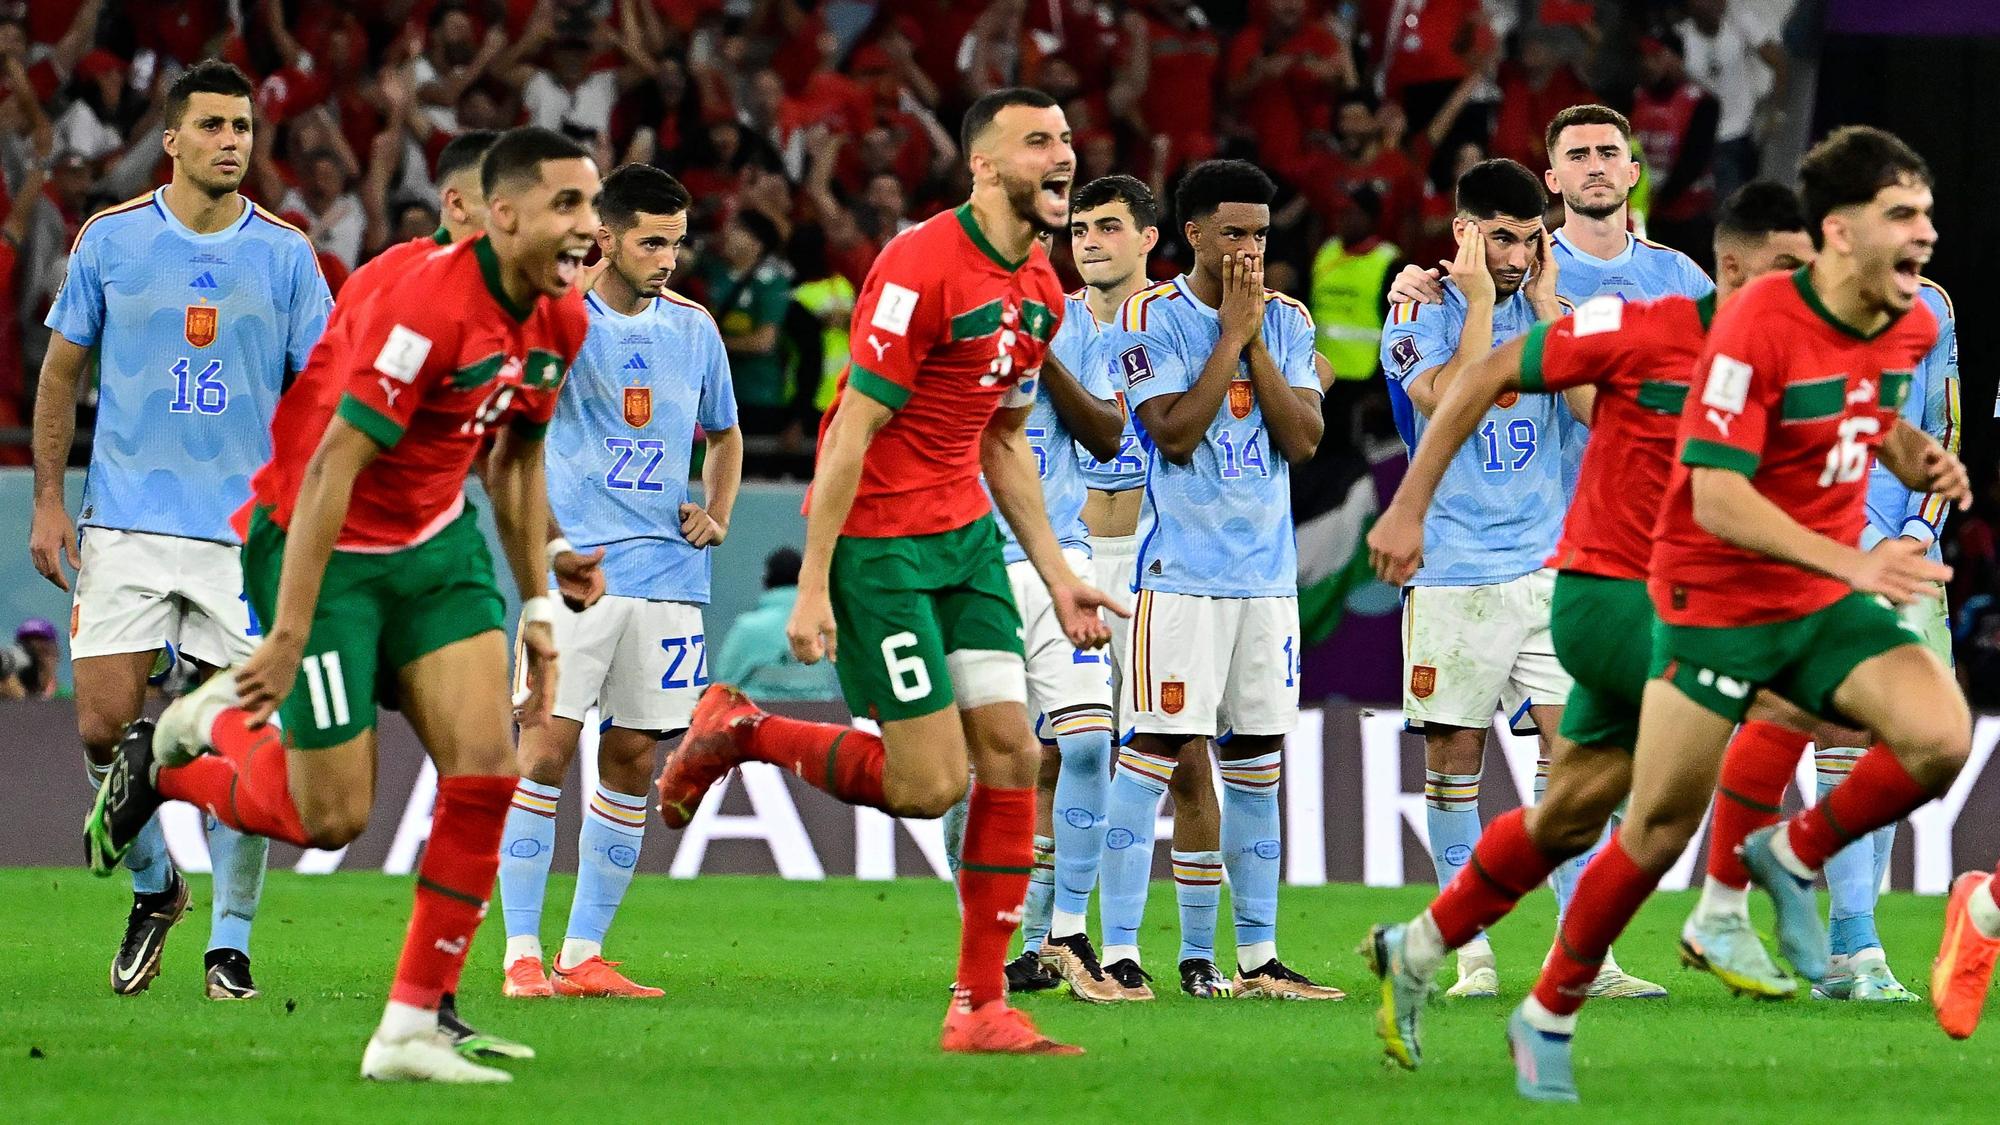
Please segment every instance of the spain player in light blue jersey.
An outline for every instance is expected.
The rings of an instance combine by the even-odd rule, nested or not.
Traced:
[[[247,659],[260,635],[245,599],[233,513],[250,498],[249,477],[271,456],[270,423],[282,387],[302,367],[325,325],[331,299],[307,236],[238,193],[252,150],[252,86],[234,66],[213,60],[189,68],[169,87],[162,144],[174,167],[169,185],[95,215],[80,231],[47,323],[54,333],[42,371],[34,423],[36,502],[29,548],[38,571],[65,590],[64,562],[77,569],[70,644],[81,736],[95,789],[126,724],[138,719],[155,660],[185,658],[205,672]],[[215,882],[205,988],[212,999],[255,997],[248,950],[268,845],[209,820],[208,845]],[[114,994],[144,991],[157,974],[166,933],[187,909],[189,895],[156,820],[145,828],[124,861],[133,873],[134,903],[110,976]],[[98,377],[98,413],[80,518],[73,525],[63,496],[63,473],[74,435],[76,393],[94,356]]]
[[[1276,915],[1280,845],[1277,801],[1283,741],[1297,723],[1299,660],[1296,559],[1289,493],[1289,465],[1312,456],[1323,432],[1311,317],[1302,304],[1262,287],[1262,271],[1274,184],[1261,170],[1244,161],[1216,160],[1194,166],[1181,181],[1174,204],[1196,263],[1189,273],[1135,294],[1122,307],[1106,348],[1125,383],[1126,402],[1138,418],[1147,469],[1133,582],[1137,597],[1123,673],[1126,739],[1113,789],[1165,781],[1183,742],[1217,738],[1223,780],[1221,850],[1232,888],[1238,971],[1230,985],[1238,996],[1328,1000],[1342,996],[1286,966],[1277,956]],[[1149,822],[1106,835],[1104,938],[1107,973],[1126,965],[1142,981],[1135,927],[1145,897],[1112,885],[1119,852],[1151,861],[1153,831]]]
[[[602,957],[603,944],[641,853],[656,743],[685,729],[707,678],[707,641],[700,608],[710,600],[711,549],[727,531],[741,479],[742,445],[727,357],[715,322],[701,306],[666,289],[687,234],[689,195],[675,178],[649,165],[626,165],[604,180],[597,239],[605,265],[586,296],[590,328],[550,425],[545,461],[553,528],[550,560],[574,551],[599,561],[606,593],[588,608],[558,610],[555,634],[563,665],[552,722],[522,732],[521,775],[505,824],[499,878],[506,935],[503,993],[509,998],[560,995],[657,998],[662,990],[632,982]],[[562,783],[593,708],[599,724],[594,789],[585,805],[576,886],[562,949],[546,968],[539,935]],[[706,442],[700,503],[689,494],[691,451],[699,433]]]
[[[1571,682],[1555,655],[1549,631],[1553,575],[1543,566],[1559,536],[1566,505],[1560,426],[1571,405],[1561,397],[1508,395],[1495,402],[1470,441],[1455,454],[1425,520],[1423,564],[1406,587],[1404,606],[1404,710],[1412,729],[1422,731],[1426,744],[1426,828],[1440,886],[1447,885],[1469,859],[1480,832],[1477,798],[1487,732],[1497,707],[1516,725],[1528,719],[1541,731],[1555,731]],[[1381,356],[1405,441],[1414,450],[1431,410],[1454,378],[1500,345],[1562,311],[1552,250],[1543,226],[1543,188],[1526,168],[1509,160],[1488,160],[1466,171],[1456,186],[1458,248],[1440,305],[1393,305],[1382,339]],[[1495,995],[1499,986],[1490,946],[1481,937],[1460,950],[1459,996]]]

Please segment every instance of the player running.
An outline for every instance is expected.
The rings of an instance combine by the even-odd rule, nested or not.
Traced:
[[[506,932],[503,993],[508,997],[585,996],[652,998],[664,992],[630,981],[602,956],[603,941],[632,879],[642,846],[655,743],[685,728],[706,679],[707,654],[701,607],[709,600],[710,551],[725,535],[741,479],[742,447],[727,359],[717,327],[704,308],[666,289],[686,236],[690,196],[675,178],[649,165],[627,165],[604,179],[597,239],[606,266],[584,298],[591,327],[550,425],[546,464],[551,510],[564,535],[547,544],[550,557],[574,553],[573,538],[604,573],[608,592],[589,609],[556,611],[555,640],[565,662],[551,722],[521,732],[521,773],[502,839],[499,880]],[[586,805],[579,840],[579,870],[565,938],[549,975],[538,936],[562,782],[576,754],[584,720],[594,706],[600,718],[596,789]],[[697,429],[705,436],[704,505],[690,501],[686,482]]]
[[[1424,522],[1423,566],[1410,577],[1404,593],[1404,712],[1425,740],[1427,836],[1440,887],[1449,885],[1481,837],[1478,797],[1487,733],[1497,707],[1517,729],[1528,719],[1541,734],[1545,759],[1571,686],[1548,633],[1554,573],[1544,567],[1560,532],[1565,503],[1561,427],[1574,406],[1555,396],[1505,394],[1494,401],[1480,428],[1480,440],[1457,450]],[[1471,167],[1456,184],[1456,252],[1443,304],[1392,306],[1381,340],[1381,367],[1393,380],[1392,402],[1405,443],[1414,450],[1442,393],[1497,346],[1528,331],[1535,322],[1561,315],[1557,272],[1543,221],[1543,187],[1524,165],[1498,158]],[[1461,948],[1454,997],[1497,997],[1500,983],[1491,946],[1482,934]]]
[[[1389,1058],[1408,1068],[1420,1064],[1419,1016],[1445,956],[1499,920],[1564,862],[1590,848],[1630,786],[1631,756],[1654,614],[1644,592],[1653,523],[1664,496],[1687,383],[1713,311],[1753,278],[1811,260],[1812,248],[1795,195],[1782,185],[1756,182],[1730,198],[1718,218],[1715,246],[1723,280],[1715,295],[1696,300],[1681,296],[1640,304],[1603,296],[1558,321],[1537,325],[1466,372],[1439,403],[1396,496],[1369,535],[1370,552],[1385,581],[1397,581],[1418,565],[1424,542],[1424,511],[1451,461],[1499,395],[1595,388],[1585,472],[1551,563],[1557,570],[1552,631],[1558,656],[1575,675],[1546,795],[1531,807],[1509,811],[1486,826],[1468,863],[1427,909],[1405,925],[1375,926],[1362,950],[1384,983],[1377,1029]],[[1707,946],[1714,971],[1768,994],[1787,995],[1796,987],[1772,964],[1745,918],[1721,927]]]
[[[845,801],[908,817],[939,817],[967,791],[968,759],[973,773],[959,880],[962,926],[956,982],[940,1041],[945,1052],[1080,1053],[1046,1037],[1005,1000],[1005,953],[1019,920],[1030,868],[1039,754],[1027,717],[1021,628],[980,474],[1042,580],[1070,643],[1087,650],[1108,639],[1097,609],[1117,604],[1073,574],[1048,523],[1024,426],[1038,370],[1062,312],[1063,292],[1035,237],[1066,222],[1074,157],[1062,109],[1039,90],[1004,89],[976,100],[960,127],[974,182],[972,198],[891,240],[870,270],[853,316],[851,368],[822,429],[798,598],[788,633],[802,662],[834,657],[849,708],[882,723],[880,738],[842,724],[809,723],[766,714],[730,686],[711,686],[658,780],[662,817],[674,828],[686,825],[709,787],[738,763],[755,760],[779,765]]]
[[[257,621],[244,598],[238,537],[229,516],[249,495],[250,474],[270,456],[269,423],[281,390],[306,361],[325,324],[331,299],[308,238],[238,193],[252,151],[252,86],[236,67],[212,59],[185,70],[167,90],[163,144],[174,169],[168,185],[96,215],[80,231],[47,323],[54,333],[43,365],[34,426],[36,500],[29,546],[37,570],[66,591],[63,561],[77,568],[71,642],[79,730],[94,790],[105,779],[125,726],[140,717],[154,663],[186,657],[205,672],[245,660],[258,641]],[[214,887],[210,943],[204,958],[206,995],[215,1000],[257,996],[249,958],[250,932],[263,882],[268,844],[210,819],[205,822]],[[109,976],[114,995],[142,993],[157,975],[168,929],[184,915],[190,896],[156,821],[147,821],[122,855],[133,876],[134,901]],[[80,543],[63,501],[63,474],[73,438],[76,394],[95,352],[99,393],[96,431],[80,522],[87,531]]]
[[[516,781],[501,600],[487,550],[461,486],[489,430],[498,435],[486,473],[500,535],[523,600],[521,631],[528,688],[518,716],[527,729],[547,721],[557,680],[543,547],[548,521],[541,441],[565,371],[582,347],[588,320],[572,288],[596,226],[597,169],[580,146],[550,131],[526,127],[503,134],[482,161],[488,234],[429,254],[344,303],[358,319],[346,336],[329,338],[282,400],[273,427],[275,454],[255,479],[244,558],[249,596],[271,629],[249,661],[177,702],[159,720],[130,727],[85,830],[93,870],[108,871],[162,799],[189,799],[236,828],[302,846],[340,848],[365,829],[372,804],[377,704],[397,700],[438,767],[438,799],[417,883],[415,908],[384,1015],[362,1058],[364,1078],[503,1083],[511,1074],[461,1058],[439,1023],[439,999],[454,989],[497,868],[502,824]]]
[[[1936,341],[1938,323],[1919,302],[1920,272],[1935,243],[1929,169],[1902,141],[1877,129],[1848,126],[1813,148],[1801,166],[1802,202],[1820,257],[1796,274],[1757,279],[1719,314],[1708,336],[1681,421],[1680,451],[1657,527],[1647,589],[1660,620],[1637,740],[1630,812],[1587,869],[1536,988],[1508,1023],[1520,1094],[1532,1100],[1576,1100],[1569,1050],[1577,1012],[1604,951],[1693,837],[1713,790],[1723,750],[1757,689],[1767,687],[1811,713],[1853,721],[1882,739],[1824,801],[1780,826],[1752,834],[1741,851],[1751,877],[1773,897],[1780,950],[1800,975],[1815,983],[1826,976],[1828,946],[1811,880],[1840,847],[1908,814],[1947,789],[1969,754],[1970,715],[1954,680],[1887,607],[1931,595],[1950,572],[1912,541],[1861,551],[1871,451],[1908,486],[1963,503],[1971,497],[1963,465],[1900,415],[1915,369]]]
[[[1150,771],[1156,796],[1184,742],[1217,738],[1223,785],[1220,850],[1232,890],[1238,970],[1231,984],[1237,996],[1337,1001],[1342,992],[1313,982],[1278,959],[1275,936],[1280,851],[1278,796],[1283,738],[1296,727],[1299,669],[1296,564],[1291,525],[1289,465],[1312,456],[1323,432],[1311,317],[1302,305],[1261,285],[1273,183],[1260,169],[1244,161],[1218,160],[1195,165],[1178,186],[1174,205],[1195,260],[1191,272],[1137,293],[1124,304],[1106,345],[1124,381],[1126,401],[1137,417],[1148,464],[1136,565],[1137,600],[1123,673],[1125,720],[1132,732],[1118,766],[1121,774]],[[1106,920],[1106,961],[1138,958],[1138,946],[1117,943],[1121,930]],[[1150,815],[1132,829],[1131,853],[1151,861],[1153,825]]]

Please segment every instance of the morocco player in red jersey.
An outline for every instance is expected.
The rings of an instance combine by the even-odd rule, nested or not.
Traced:
[[[461,490],[489,430],[498,436],[486,473],[496,521],[524,602],[520,632],[528,691],[517,712],[524,727],[547,720],[556,676],[551,606],[544,594],[547,517],[541,438],[588,325],[574,284],[596,228],[597,169],[580,146],[546,129],[513,129],[483,158],[482,179],[489,206],[488,235],[431,252],[347,298],[353,319],[346,334],[324,341],[280,403],[273,426],[274,459],[255,476],[244,553],[246,588],[267,638],[234,675],[219,675],[169,708],[158,723],[130,727],[85,833],[93,864],[112,862],[161,800],[183,798],[236,828],[305,847],[341,848],[364,830],[373,801],[376,709],[392,691],[436,764],[441,779],[430,838],[420,866],[415,908],[384,1016],[362,1058],[369,1079],[499,1083],[511,1075],[461,1058],[439,1023],[439,1002],[455,985],[496,873],[502,824],[516,781],[502,603],[483,538]]]
[[[1713,792],[1723,750],[1757,690],[1767,688],[1813,714],[1852,721],[1881,739],[1826,799],[1792,821],[1751,835],[1740,851],[1752,879],[1772,896],[1780,951],[1802,977],[1815,982],[1825,974],[1829,950],[1812,881],[1820,867],[1847,842],[1904,817],[1949,787],[1969,752],[1969,710],[1952,676],[1888,608],[1929,593],[1950,574],[1913,542],[1860,551],[1870,453],[1908,486],[1966,503],[1971,495],[1962,464],[1899,414],[1915,369],[1937,337],[1937,321],[1915,298],[1935,240],[1929,170],[1903,142],[1877,129],[1839,129],[1809,153],[1801,166],[1802,202],[1820,256],[1809,268],[1759,278],[1720,311],[1698,361],[1680,424],[1679,452],[1656,531],[1647,589],[1660,619],[1638,735],[1629,810],[1606,846],[1586,868],[1535,990],[1508,1022],[1519,1093],[1534,1101],[1575,1101],[1570,1049],[1576,1016],[1605,951],[1691,841]]]
[[[1065,298],[1036,236],[1065,224],[1074,159],[1064,113],[1037,90],[1008,89],[985,95],[969,109],[961,129],[975,184],[970,202],[901,234],[886,246],[867,277],[853,315],[851,368],[821,433],[798,599],[788,630],[794,654],[807,663],[834,656],[848,707],[881,723],[882,735],[770,716],[725,684],[709,688],[659,780],[661,814],[673,827],[686,824],[712,783],[741,761],[769,761],[848,802],[920,818],[940,817],[967,791],[969,759],[973,774],[959,879],[962,933],[954,994],[941,1039],[946,1051],[1073,1054],[1005,1003],[1004,961],[1019,920],[1030,873],[1039,751],[1028,724],[1021,624],[981,477],[1044,582],[1067,635],[1081,649],[1109,640],[1097,609],[1115,604],[1071,573],[1047,520],[1033,457],[1022,428]]]
[[[1589,850],[1630,787],[1633,748],[1649,661],[1653,612],[1645,590],[1654,523],[1665,495],[1690,376],[1716,309],[1754,276],[1796,268],[1814,253],[1796,197],[1781,184],[1747,184],[1719,215],[1715,246],[1722,269],[1716,293],[1698,300],[1676,295],[1641,304],[1601,297],[1497,349],[1453,384],[1433,414],[1397,494],[1367,538],[1383,581],[1400,585],[1421,563],[1424,514],[1453,454],[1468,439],[1496,397],[1522,391],[1588,393],[1591,427],[1575,499],[1550,565],[1558,570],[1551,623],[1557,655],[1576,680],[1554,749],[1546,795],[1532,807],[1510,811],[1487,826],[1468,863],[1427,909],[1405,925],[1375,926],[1362,950],[1386,985],[1377,1029],[1389,1058],[1408,1068],[1420,1064],[1419,1015],[1447,955],[1504,917],[1562,863]],[[1762,980],[1780,976],[1745,922],[1741,953]]]

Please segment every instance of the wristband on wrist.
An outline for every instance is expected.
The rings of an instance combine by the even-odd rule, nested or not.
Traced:
[[[552,599],[545,595],[538,595],[523,601],[521,613],[521,623],[523,627],[535,623],[543,623],[553,625],[555,620],[555,605]]]
[[[546,546],[545,553],[548,567],[553,568],[556,560],[562,553],[570,553],[574,551],[573,545],[565,538],[558,537],[549,541]]]

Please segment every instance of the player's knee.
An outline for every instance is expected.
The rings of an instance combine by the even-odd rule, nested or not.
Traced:
[[[1619,829],[1620,844],[1636,865],[1647,871],[1664,871],[1677,861],[1699,829],[1703,808],[1699,803],[1685,808],[1669,803],[1652,809],[1628,811]],[[1603,825],[1601,821],[1590,839],[1592,843]]]
[[[939,775],[914,782],[897,802],[904,807],[897,810],[898,815],[926,819],[940,818],[967,795],[968,778]]]
[[[1205,799],[1214,800],[1214,784],[1206,757],[1202,755],[1178,761],[1170,779],[1169,787],[1177,806],[1184,802],[1195,802]]]
[[[1043,745],[1037,782],[1039,787],[1045,790],[1053,790],[1058,782],[1064,763],[1064,754],[1052,745]]]
[[[1933,788],[1947,787],[1964,767],[1970,757],[1970,736],[1969,719],[1955,722],[1956,715],[1917,716],[1913,727],[1891,746],[1914,779]]]
[[[300,818],[309,842],[313,847],[325,850],[337,849],[345,846],[361,835],[368,825],[369,810],[366,805],[353,801],[343,801],[337,803],[301,808]]]
[[[79,737],[94,760],[109,760],[110,752],[119,742],[126,724],[117,717],[98,710],[79,707],[77,715],[77,724]]]
[[[561,784],[569,768],[570,756],[557,747],[548,746],[532,740],[524,739],[517,750],[520,776],[541,785],[555,786]]]

